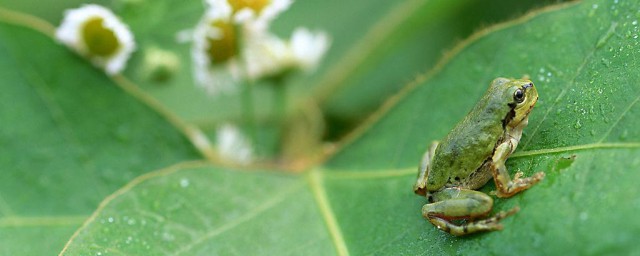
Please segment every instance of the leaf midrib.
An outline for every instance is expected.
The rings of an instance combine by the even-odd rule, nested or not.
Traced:
[[[337,254],[341,256],[348,256],[349,254],[348,248],[339,225],[325,191],[323,183],[323,172],[319,169],[315,169],[308,172],[307,180],[313,193],[317,205],[323,217],[325,224],[334,244]]]
[[[381,179],[393,177],[411,176],[415,176],[417,172],[416,166],[410,166],[412,167],[388,169],[383,169],[371,171],[359,170],[338,170],[332,169],[323,172],[326,179],[353,179],[357,180],[362,179]],[[640,149],[640,142],[632,142],[628,143],[595,143],[578,145],[554,148],[523,151],[518,151],[511,155],[509,159],[523,158],[527,157],[536,156],[579,151],[586,150],[626,149]]]

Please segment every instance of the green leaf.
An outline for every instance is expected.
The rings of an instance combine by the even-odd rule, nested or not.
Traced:
[[[0,22],[0,89],[0,118],[2,125],[0,134],[2,177],[0,181],[0,255],[46,255],[61,249],[67,239],[94,210],[102,199],[132,179],[143,173],[180,161],[201,158],[184,136],[156,112],[125,93],[106,77],[103,72],[94,68],[65,48],[54,43],[51,38],[32,30]]]
[[[281,255],[324,254],[334,252],[330,236],[315,205],[313,194],[302,177],[274,172],[250,172],[218,168],[202,163],[185,163],[141,177],[106,199],[96,213],[89,220],[66,249],[64,254],[72,255],[103,254],[173,255],[184,254],[188,255],[243,254]],[[290,225],[298,222],[302,225]]]
[[[576,4],[558,6],[476,34],[423,79],[412,84],[378,113],[376,118],[348,140],[338,152],[322,166],[296,176],[261,171],[249,172],[224,168],[179,166],[140,178],[107,199],[71,241],[65,252],[72,255],[105,252],[125,254],[146,253],[145,245],[159,253],[220,254],[330,254],[461,254],[465,255],[562,254],[638,254],[635,238],[640,234],[640,224],[635,216],[640,207],[637,171],[640,166],[639,118],[640,107],[639,64],[635,61],[640,55],[637,36],[640,5],[636,3],[584,1]],[[548,175],[540,184],[510,199],[496,199],[494,212],[520,206],[521,212],[504,220],[505,230],[460,238],[453,237],[438,230],[422,218],[419,210],[426,200],[414,195],[411,190],[417,163],[430,141],[441,138],[463,117],[485,90],[490,81],[497,76],[518,77],[529,74],[538,88],[540,99],[530,118],[519,149],[507,163],[511,172],[520,169],[527,175],[542,170]],[[140,226],[123,223],[125,217],[144,220],[158,233],[139,231]],[[488,192],[494,188],[489,185],[482,190]],[[581,24],[577,28],[566,24]]]
[[[426,80],[406,89],[392,107],[380,113],[381,118],[328,162],[325,168],[353,171],[355,176],[360,170],[377,170],[381,173],[415,166],[431,140],[442,138],[455,123],[462,118],[484,91],[489,82],[497,76],[516,77],[528,74],[539,88],[540,100],[530,117],[529,127],[525,129],[519,150],[507,164],[512,172],[519,169],[529,175],[537,171],[546,171],[547,177],[543,182],[511,199],[497,200],[495,210],[506,210],[518,204],[522,209],[518,214],[503,221],[505,225],[504,231],[463,238],[452,238],[441,233],[428,224],[413,229],[395,228],[382,234],[408,233],[395,240],[388,252],[422,243],[420,251],[441,251],[463,254],[512,254],[519,253],[552,254],[573,253],[577,254],[628,253],[637,249],[631,239],[640,234],[639,223],[633,217],[638,209],[636,174],[628,170],[638,170],[640,153],[636,127],[640,124],[638,119],[640,87],[635,82],[638,78],[638,65],[635,61],[638,55],[637,3],[584,2],[529,16],[474,36],[452,59],[446,59]],[[344,219],[345,240],[351,241],[375,230],[364,228],[363,221]],[[396,208],[386,208],[366,221],[383,223],[389,216],[408,216],[419,211],[417,204],[411,212],[396,213]],[[352,212],[364,205],[336,204],[336,211]],[[411,200],[404,192],[387,191],[396,195],[392,200]],[[407,176],[402,187],[392,189],[408,189],[414,177]],[[575,158],[572,165],[559,167],[566,157]],[[373,186],[360,189],[360,193],[373,190]],[[395,238],[390,235],[380,239],[389,241]],[[354,249],[357,253],[371,251]],[[566,24],[581,24],[577,28]],[[374,243],[364,243],[364,248]]]
[[[64,15],[64,10],[71,8],[75,8],[88,2],[84,0],[70,0],[48,1],[44,1],[26,0],[22,1],[4,0],[0,0],[0,6],[14,10],[34,15],[43,19],[52,24],[59,24],[59,23]],[[94,0],[93,2],[99,4],[103,4],[108,1],[102,0]]]
[[[640,4],[626,1],[586,1],[535,13],[476,34],[455,49],[451,55],[388,102],[374,117],[344,142],[329,160],[298,175],[251,167],[247,170],[195,162],[186,162],[143,175],[106,198],[69,241],[63,254],[283,254],[393,254],[461,254],[465,255],[562,254],[638,254],[635,238],[640,235],[640,224],[634,216],[640,206],[637,196],[640,161],[639,122],[640,101],[638,27]],[[1,142],[14,153],[0,157],[11,175],[0,187],[1,236],[6,254],[46,254],[60,246],[62,236],[68,236],[98,200],[138,174],[196,157],[186,140],[160,117],[117,88],[101,73],[38,33],[1,23],[0,52],[4,58],[0,59],[3,89],[16,92],[2,96],[0,115],[3,124]],[[421,217],[420,209],[426,200],[411,193],[419,158],[431,141],[442,138],[474,105],[491,80],[497,76],[518,77],[529,74],[537,87],[541,97],[530,118],[519,148],[507,163],[512,173],[519,169],[527,175],[543,170],[547,175],[541,183],[510,199],[496,199],[494,212],[520,206],[521,212],[504,220],[505,230],[460,238],[439,231]],[[20,227],[7,226],[23,224],[6,217],[17,211],[47,216]],[[107,139],[123,121],[134,123],[129,140]],[[41,141],[47,142],[48,155],[31,149]],[[70,130],[81,135],[73,144],[65,140]],[[49,91],[61,94],[53,101],[40,100]],[[51,60],[59,61],[68,72],[50,68]],[[51,129],[34,131],[35,123],[48,123]],[[23,120],[16,113],[41,114]],[[44,240],[45,247],[23,247]],[[16,138],[38,141],[19,145]],[[19,107],[44,111],[18,112]],[[42,54],[33,54],[33,49],[48,49]],[[495,188],[490,184],[483,189],[485,193]],[[39,223],[66,224],[51,227]],[[84,179],[87,169],[95,174]],[[41,169],[41,175],[27,175]],[[51,101],[62,107],[50,108]],[[106,175],[114,180],[98,180]],[[101,143],[101,148],[89,147]]]

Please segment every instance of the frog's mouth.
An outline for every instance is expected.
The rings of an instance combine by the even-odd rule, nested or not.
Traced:
[[[526,113],[527,113],[527,115],[529,114],[537,103],[538,99],[537,95],[536,98],[533,102],[529,108]]]
[[[537,103],[539,97],[537,95],[535,99],[536,100],[534,100],[529,109],[527,112],[527,114],[529,114]]]

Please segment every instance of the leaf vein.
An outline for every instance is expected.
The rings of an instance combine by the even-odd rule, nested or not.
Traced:
[[[326,72],[324,76],[316,86],[312,86],[312,88],[318,88],[316,94],[316,101],[320,103],[328,99],[331,94],[338,89],[341,84],[368,56],[384,40],[404,21],[411,16],[410,13],[420,9],[419,6],[425,2],[424,0],[413,0],[411,1],[406,1],[393,9],[384,17],[377,22],[358,42],[354,43],[350,50],[339,60],[335,62],[338,64]]]
[[[274,196],[269,200],[255,208],[253,210],[231,222],[225,224],[216,229],[210,231],[204,234],[198,239],[180,248],[170,255],[180,255],[187,252],[192,249],[196,246],[206,241],[224,233],[259,216],[259,214],[274,207],[276,205],[282,202],[289,195],[299,190],[303,187],[304,183],[302,182],[291,186],[291,187],[284,189]]]
[[[563,152],[576,151],[590,149],[600,149],[623,148],[640,148],[640,142],[632,142],[628,143],[596,143],[579,145],[563,147],[547,149],[532,150],[519,152],[514,153],[510,158],[515,158],[529,156],[547,154],[558,153]]]
[[[324,171],[326,178],[335,179],[381,179],[393,177],[400,177],[412,175],[417,175],[417,168],[411,166],[410,168],[394,169],[371,171]],[[611,149],[634,148],[640,148],[640,142],[631,142],[629,143],[597,143],[569,146],[556,148],[521,151],[512,154],[510,158],[516,158],[539,155],[585,150],[592,149]]]
[[[223,162],[217,156],[211,145],[207,136],[197,127],[191,124],[187,123],[157,100],[140,89],[137,85],[121,75],[111,76],[111,80],[127,93],[147,106],[158,113],[187,137],[194,147],[207,159],[214,162]],[[0,7],[0,21],[21,26],[35,30],[55,40],[55,27],[46,21],[32,15],[19,12]]]
[[[348,256],[349,252],[345,241],[335,215],[328,200],[323,184],[321,170],[317,169],[313,169],[307,177],[315,200],[321,212],[333,241],[337,254],[341,256]]]
[[[600,143],[604,141],[610,134],[612,131],[619,123],[623,118],[630,110],[640,99],[640,93],[629,105],[621,114],[618,119],[614,122],[608,130],[609,131],[605,132],[601,139],[598,142]]]
[[[76,216],[49,216],[35,217],[13,216],[7,216],[0,219],[0,228],[14,227],[33,227],[56,226],[75,226],[79,225],[89,217],[87,216],[80,215]]]
[[[560,101],[564,96],[568,90],[570,88],[575,85],[577,77],[581,74],[589,59],[593,56],[595,52],[595,47],[594,50],[587,54],[581,63],[578,67],[575,74],[572,79],[571,82],[566,85],[558,95],[552,104],[547,110],[542,118],[542,120],[538,122],[536,126],[531,133],[530,132],[526,142],[522,143],[523,148],[527,146],[531,141],[534,136],[542,125],[546,120],[549,115],[557,106]]]

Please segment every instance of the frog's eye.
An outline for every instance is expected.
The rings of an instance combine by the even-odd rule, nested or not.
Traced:
[[[518,103],[522,103],[524,101],[525,95],[523,90],[521,89],[517,89],[514,93],[514,100]]]

